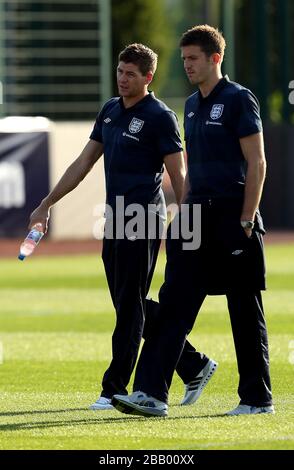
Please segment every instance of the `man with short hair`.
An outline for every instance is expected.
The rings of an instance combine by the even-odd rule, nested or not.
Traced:
[[[157,313],[157,303],[146,299],[156,262],[161,240],[160,236],[162,221],[165,215],[165,206],[162,188],[163,169],[165,165],[169,175],[179,205],[181,201],[185,176],[185,169],[176,114],[147,90],[157,67],[157,55],[149,48],[144,45],[135,43],[128,46],[119,55],[119,61],[117,69],[117,83],[120,96],[112,98],[105,103],[98,116],[89,141],[80,155],[67,170],[57,185],[31,215],[30,228],[38,222],[47,227],[50,207],[76,187],[103,154],[106,184],[106,224],[102,255],[109,287],[117,319],[112,339],[112,360],[103,377],[101,397],[90,407],[95,410],[103,410],[112,409],[111,398],[116,393],[127,394],[127,387],[136,361],[146,316],[146,327],[145,336],[152,327]],[[177,370],[184,383],[199,375],[197,390],[190,399],[196,400],[207,382],[207,377],[212,367],[216,369],[216,364],[187,343]],[[125,217],[124,208],[133,211],[134,203],[142,212],[143,237],[128,233],[127,227],[132,217]],[[157,228],[156,236],[150,236],[148,222],[151,211]],[[123,232],[122,236],[117,236],[117,231]],[[119,205],[123,199],[124,209]]]
[[[201,245],[198,250],[185,251],[179,242],[171,237],[167,239],[167,261],[165,281],[160,291],[160,313],[157,327],[145,341],[138,363],[134,385],[134,393],[128,397],[114,396],[113,403],[119,411],[147,416],[166,416],[168,411],[168,390],[187,335],[191,330],[206,295],[226,294],[238,363],[240,404],[227,415],[273,413],[267,333],[260,290],[265,290],[265,273],[262,236],[265,232],[258,208],[262,192],[266,168],[261,121],[257,99],[250,90],[222,76],[221,69],[226,41],[218,30],[208,25],[199,25],[183,34],[180,44],[185,71],[191,83],[198,86],[199,90],[188,98],[186,103],[184,122],[188,164],[186,203],[192,208],[195,203],[201,205]]]

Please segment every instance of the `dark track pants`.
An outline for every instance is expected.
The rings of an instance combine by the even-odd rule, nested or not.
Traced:
[[[173,238],[169,229],[166,243],[167,261],[165,273],[165,281],[159,293],[160,309],[158,326],[146,339],[138,364],[135,379],[134,390],[141,390],[163,401],[167,401],[169,389],[174,371],[184,347],[186,337],[191,330],[203,302],[207,294],[221,294],[227,296],[240,378],[238,391],[242,404],[257,406],[271,405],[272,399],[269,368],[268,341],[261,295],[260,291],[265,288],[265,272],[262,236],[264,231],[261,216],[257,213],[252,238],[247,238],[240,224],[243,199],[205,200],[201,205],[201,247],[197,250],[183,250],[183,240]],[[199,221],[196,217],[194,224],[199,225]],[[182,222],[183,213],[178,215]],[[175,217],[172,224],[178,221]]]
[[[143,391],[162,401],[167,402],[169,389],[174,371],[184,347],[186,337],[191,330],[199,310],[206,296],[205,292],[195,289],[185,292],[185,309],[180,298],[177,303],[177,297],[172,294],[171,286],[163,284],[160,294],[160,301],[161,309],[158,327],[146,340],[141,353],[137,367],[134,385],[134,391]],[[270,382],[267,331],[264,316],[261,296],[260,292],[231,291],[226,294],[233,332],[240,378],[238,392],[242,403],[254,406],[266,406],[272,404],[271,386]],[[179,312],[180,306],[182,308],[180,317]]]
[[[117,240],[104,239],[102,257],[109,287],[117,318],[115,329],[112,338],[112,360],[104,375],[102,383],[102,396],[111,398],[114,393],[127,394],[127,387],[135,365],[142,336],[147,337],[151,331],[156,330],[159,309],[158,303],[146,299],[154,271],[160,245],[160,240],[145,239],[132,241],[127,239]],[[196,351],[194,347],[187,342],[184,346],[182,358],[178,366],[177,371],[182,379],[186,383],[193,379],[209,360],[206,356]],[[143,333],[145,315],[146,313],[146,329]]]

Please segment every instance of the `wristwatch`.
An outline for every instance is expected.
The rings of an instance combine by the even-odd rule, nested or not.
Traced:
[[[254,227],[254,221],[248,220],[243,220],[240,222],[242,227],[245,229],[251,229],[251,231]]]

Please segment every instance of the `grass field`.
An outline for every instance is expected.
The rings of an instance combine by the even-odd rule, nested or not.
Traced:
[[[272,381],[276,414],[263,416],[223,417],[223,413],[237,404],[237,368],[226,306],[224,297],[208,297],[190,339],[195,345],[220,363],[219,369],[198,402],[192,407],[178,407],[183,390],[179,379],[175,376],[171,389],[169,419],[161,419],[124,416],[116,411],[93,412],[87,409],[99,394],[101,377],[110,359],[111,335],[114,324],[114,315],[104,276],[100,256],[44,257],[33,257],[22,263],[12,259],[0,260],[0,338],[3,351],[3,360],[0,366],[0,417],[0,449],[219,449],[292,449],[294,440],[293,421],[293,385],[294,357],[294,329],[293,325],[294,305],[294,245],[267,246],[268,268],[268,290],[264,295],[269,331]],[[161,254],[152,288],[154,299],[162,280],[165,257]]]

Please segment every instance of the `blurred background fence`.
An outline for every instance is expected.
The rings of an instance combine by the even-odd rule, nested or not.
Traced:
[[[159,53],[159,65],[152,88],[160,98],[166,101],[181,117],[185,98],[194,91],[188,82],[183,71],[178,45],[182,32],[196,24],[208,23],[218,27],[223,31],[228,44],[222,71],[251,90],[259,97],[264,125],[268,173],[262,204],[263,215],[268,228],[294,229],[294,161],[293,157],[294,103],[294,49],[290,39],[294,37],[294,2],[290,0],[139,0],[0,0],[0,117],[5,118],[15,116],[42,116],[49,119],[47,130],[43,132],[43,144],[32,152],[31,164],[15,157],[16,150],[13,141],[18,138],[18,148],[22,147],[22,128],[2,118],[0,126],[0,237],[21,236],[26,229],[27,218],[32,208],[47,190],[54,185],[70,162],[78,155],[88,139],[95,117],[103,102],[116,92],[115,77],[117,54],[126,45],[132,42],[144,42]],[[104,180],[101,161],[77,191],[65,198],[53,211],[51,234],[53,238],[92,237],[95,207],[104,200]],[[15,194],[20,194],[22,183],[25,196],[22,202],[13,202]],[[32,140],[41,131],[30,129]],[[35,169],[33,173],[28,173],[28,167]],[[21,166],[16,169],[15,160]]]

